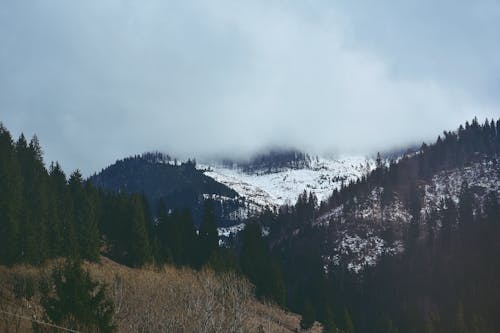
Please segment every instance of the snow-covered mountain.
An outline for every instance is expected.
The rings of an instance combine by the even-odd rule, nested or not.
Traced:
[[[410,210],[396,194],[388,203],[383,203],[383,188],[375,187],[366,197],[355,197],[345,203],[331,209],[316,220],[316,225],[331,231],[329,250],[324,253],[325,269],[330,265],[338,266],[344,262],[350,271],[358,273],[368,266],[373,266],[383,254],[396,254],[404,251],[404,233],[413,219]],[[465,185],[469,188],[477,205],[474,208],[474,214],[479,216],[484,210],[484,205],[487,195],[492,192],[496,192],[500,197],[500,160],[493,158],[488,158],[471,163],[462,167],[442,171],[436,174],[428,181],[423,181],[417,186],[422,195],[422,205],[420,209],[419,228],[423,230],[427,221],[431,217],[432,211],[439,213],[443,208],[443,203],[446,198],[450,198],[458,205],[460,193]]]
[[[265,208],[276,208],[285,204],[293,204],[304,190],[308,192],[314,192],[320,202],[327,199],[335,189],[339,189],[343,183],[347,185],[350,181],[354,181],[371,171],[374,167],[374,160],[364,157],[345,157],[337,159],[319,158],[313,158],[300,167],[285,167],[269,171],[246,171],[237,165],[228,167],[221,164],[201,164],[197,167],[202,169],[206,175],[234,190],[257,210],[261,210]]]
[[[197,168],[203,171],[205,175],[237,192],[243,205],[235,211],[230,212],[230,217],[234,222],[234,226],[219,227],[219,236],[228,237],[242,230],[245,225],[241,222],[267,209],[274,210],[285,204],[294,204],[301,193],[305,191],[314,193],[320,201],[326,200],[334,190],[369,173],[375,166],[375,161],[370,158],[355,156],[336,158],[316,157],[312,158],[307,154],[295,151],[287,151],[283,152],[270,152],[266,154],[259,155],[248,161],[242,162],[226,160],[198,164]],[[226,198],[212,195],[207,197],[220,201],[233,200]]]

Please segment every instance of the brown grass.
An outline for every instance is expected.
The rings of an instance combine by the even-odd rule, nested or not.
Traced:
[[[100,264],[90,263],[83,264],[93,278],[107,285],[107,293],[115,305],[115,322],[119,332],[246,332],[299,332],[300,316],[286,312],[278,307],[258,302],[253,295],[253,287],[245,280],[233,274],[216,274],[209,270],[197,271],[167,267],[160,269],[149,268],[141,269],[133,269],[123,266],[103,257]],[[39,269],[27,266],[18,266],[11,268],[0,267],[0,310],[32,318],[40,319],[43,312],[39,304],[38,291],[30,298],[30,288],[49,281],[50,271],[55,262]],[[4,332],[31,332],[31,325],[28,321],[0,313],[0,330]],[[316,324],[310,332],[321,332],[321,327]]]

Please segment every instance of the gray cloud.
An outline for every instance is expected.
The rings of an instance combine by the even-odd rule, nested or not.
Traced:
[[[499,116],[500,48],[497,38],[500,27],[500,5],[484,0],[466,5],[452,2],[409,1],[395,5],[388,1],[366,2],[356,5],[351,2],[311,1],[270,2],[202,1],[148,1],[144,2],[112,0],[70,2],[65,0],[21,2],[6,0],[0,6],[0,119],[15,133],[38,134],[46,151],[46,160],[59,160],[68,171],[79,166],[88,175],[118,158],[147,150],[157,149],[183,156],[207,156],[213,154],[242,155],[272,145],[292,146],[317,152],[365,153],[434,138],[442,129],[451,129],[475,115],[481,118]]]

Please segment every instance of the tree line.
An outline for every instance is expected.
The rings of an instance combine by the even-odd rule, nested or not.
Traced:
[[[157,221],[153,221],[148,202],[143,195],[108,192],[97,188],[84,179],[78,169],[67,177],[58,163],[51,163],[48,169],[45,167],[42,150],[36,135],[28,142],[22,133],[16,142],[4,126],[0,124],[0,264],[9,265],[20,263],[39,265],[52,258],[67,257],[97,261],[101,252],[121,263],[136,267],[151,263],[172,263],[199,267],[208,262],[209,257],[218,248],[217,223],[214,218],[213,205],[207,203],[206,210],[199,233],[196,232],[189,210],[175,211],[170,214],[160,211]]]
[[[200,227],[196,229],[189,209],[167,210],[165,203],[159,203],[157,213],[153,216],[144,195],[108,192],[95,188],[76,171],[67,178],[58,163],[52,163],[47,171],[44,165],[42,152],[36,136],[28,143],[22,134],[16,142],[4,127],[0,125],[0,264],[26,263],[38,265],[51,258],[71,256],[97,262],[100,252],[121,263],[135,267],[150,264],[170,264],[198,269],[208,265],[217,271],[234,270],[241,272],[255,285],[257,295],[303,315],[302,327],[307,328],[316,320],[322,321],[327,331],[334,332],[338,326],[347,332],[492,332],[500,330],[498,319],[494,312],[500,298],[498,253],[500,241],[500,206],[496,192],[488,193],[480,203],[468,184],[463,184],[459,202],[446,198],[424,218],[419,214],[424,201],[421,187],[437,172],[467,165],[472,162],[486,160],[496,163],[500,150],[500,121],[487,121],[482,125],[476,119],[454,132],[446,132],[432,145],[423,144],[419,152],[388,163],[378,159],[376,171],[335,191],[326,203],[319,203],[313,194],[303,193],[294,205],[281,207],[278,213],[267,211],[250,221],[235,243],[234,249],[221,248],[218,243],[216,215],[212,201],[205,202]],[[328,230],[314,226],[316,217],[342,204],[355,210],[354,197],[365,198],[375,187],[383,187],[382,200],[387,205],[397,196],[413,216],[404,233],[405,251],[401,256],[385,256],[374,268],[369,268],[361,275],[352,274],[345,265],[325,268],[322,256],[329,236],[337,231],[333,222]],[[263,226],[269,229],[269,237],[263,237]]]
[[[218,224],[214,201],[205,199],[200,225],[196,228],[192,214],[188,208],[167,210],[165,203],[160,201],[156,214],[152,214],[147,200],[143,195],[101,190],[95,187],[76,170],[67,178],[59,163],[51,163],[47,171],[43,159],[43,153],[36,135],[28,142],[22,134],[17,141],[13,141],[10,132],[0,124],[0,264],[11,265],[20,263],[40,265],[50,259],[65,257],[78,260],[98,261],[101,253],[122,264],[133,267],[168,264],[199,269],[208,265],[216,271],[232,270],[244,274],[257,285],[256,291],[259,296],[284,304],[284,294],[280,268],[275,259],[271,258],[259,225],[251,223],[242,237],[243,241],[238,252],[220,247],[217,229]]]
[[[464,182],[457,203],[450,197],[445,197],[427,214],[422,215],[424,195],[422,188],[438,172],[466,166],[475,162],[488,161],[491,168],[499,169],[497,164],[500,151],[500,121],[485,121],[482,125],[476,119],[454,132],[446,132],[432,145],[423,144],[419,152],[403,157],[398,161],[385,162],[378,156],[376,169],[369,175],[335,190],[327,202],[318,204],[313,195],[302,194],[295,205],[281,207],[279,214],[262,214],[258,223],[271,226],[268,240],[273,254],[278,257],[283,268],[286,292],[286,307],[302,314],[304,327],[310,327],[315,319],[321,321],[327,331],[334,332],[337,327],[349,332],[492,332],[500,331],[500,323],[495,311],[499,307],[500,291],[500,264],[498,257],[500,242],[500,203],[496,192],[481,193]],[[382,188],[381,200],[383,205],[390,205],[396,197],[402,201],[412,218],[401,234],[405,249],[402,255],[384,255],[376,266],[366,268],[360,275],[349,271],[346,262],[327,267],[321,256],[329,251],[328,243],[337,233],[339,221],[333,219],[328,227],[315,226],[315,218],[343,204],[344,212],[357,209],[357,203],[368,197],[374,188]],[[391,243],[395,236],[388,223],[385,239]]]

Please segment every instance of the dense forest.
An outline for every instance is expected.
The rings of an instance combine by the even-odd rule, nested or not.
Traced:
[[[83,178],[78,170],[67,177],[57,162],[45,167],[42,150],[36,136],[28,142],[22,134],[15,142],[6,128],[0,126],[0,264],[9,265],[20,263],[39,265],[52,258],[67,257],[98,261],[101,254],[132,267],[167,264],[198,269],[209,266],[216,271],[232,270],[244,275],[254,284],[257,296],[303,315],[301,326],[309,329],[315,320],[322,321],[326,332],[335,332],[337,328],[347,332],[500,332],[500,322],[496,312],[500,305],[500,260],[500,204],[497,192],[484,193],[481,197],[466,182],[462,185],[458,202],[447,197],[428,213],[422,213],[424,204],[422,187],[438,172],[466,166],[478,161],[486,161],[497,170],[500,151],[500,121],[487,121],[482,125],[475,119],[455,132],[446,132],[432,145],[423,144],[419,151],[387,163],[381,158],[377,158],[377,168],[365,177],[334,191],[327,202],[319,203],[314,194],[304,192],[294,205],[281,207],[278,212],[267,211],[251,219],[229,248],[219,247],[214,201],[206,200],[201,211],[199,228],[195,224],[192,212],[187,208],[169,209],[165,202],[154,203],[156,209],[150,209],[150,202],[141,194],[102,190]],[[366,197],[375,188],[382,188],[383,204],[390,205],[394,198],[399,198],[413,217],[401,235],[396,235],[388,228],[386,238],[402,237],[405,251],[397,255],[384,255],[375,266],[367,268],[359,274],[350,271],[345,264],[329,265],[325,263],[323,255],[340,222],[332,219],[326,226],[315,223],[319,217],[340,206],[355,209],[357,198]],[[263,226],[269,231],[269,236],[263,236]]]
[[[284,169],[301,169],[310,166],[311,161],[311,157],[307,154],[295,149],[275,149],[265,153],[260,153],[247,160],[233,160],[225,159],[221,161],[222,165],[229,168],[238,168],[247,173],[271,173],[280,171]]]
[[[419,152],[388,163],[378,157],[377,168],[370,175],[334,191],[329,201],[319,204],[313,195],[304,193],[294,206],[282,207],[278,215],[267,213],[259,217],[259,224],[272,227],[268,240],[273,252],[281,260],[286,284],[286,305],[294,311],[302,313],[308,319],[307,327],[315,319],[322,321],[327,329],[333,331],[337,326],[347,332],[494,332],[500,331],[500,323],[496,311],[500,305],[500,262],[497,257],[500,252],[500,206],[497,192],[478,193],[466,183],[462,184],[458,202],[449,197],[444,198],[428,213],[424,213],[423,187],[439,171],[464,167],[481,160],[495,170],[500,180],[500,170],[497,157],[500,152],[500,121],[487,121],[482,125],[476,119],[454,132],[446,132],[432,145],[423,144]],[[395,197],[401,199],[412,216],[411,221],[399,236],[404,243],[405,251],[399,255],[385,254],[375,266],[367,268],[359,274],[350,271],[345,263],[330,265],[322,259],[330,240],[338,231],[340,220],[331,220],[327,226],[315,224],[316,218],[342,205],[344,211],[356,209],[356,203],[377,187],[383,189],[382,202],[389,206]],[[388,226],[386,239],[397,237]]]
[[[157,214],[161,204],[168,210],[181,210],[188,207],[197,227],[200,225],[204,207],[204,200],[206,196],[215,197],[224,197],[226,200],[218,200],[213,202],[219,225],[230,225],[235,222],[231,220],[231,214],[245,207],[245,203],[234,190],[205,175],[202,170],[197,169],[195,159],[182,162],[173,159],[169,156],[156,152],[128,157],[118,161],[89,178],[90,182],[97,188],[118,193],[126,193],[130,194],[139,193],[143,194],[146,198],[150,207],[150,211],[153,216]]]
[[[84,181],[79,171],[75,171],[67,178],[59,164],[53,162],[47,170],[44,164],[42,151],[36,135],[28,143],[23,134],[14,142],[8,130],[1,126],[0,134],[0,263],[7,265],[22,263],[38,265],[51,258],[68,257],[97,261],[101,252],[121,263],[135,267],[150,263],[172,263],[200,267],[207,262],[212,253],[218,246],[216,223],[210,201],[206,203],[203,217],[198,234],[189,210],[175,210],[167,214],[164,207],[160,207],[158,218],[154,220],[145,197],[139,194],[106,192],[93,186],[90,181]]]

